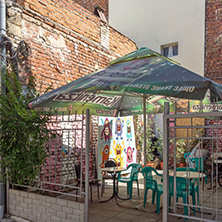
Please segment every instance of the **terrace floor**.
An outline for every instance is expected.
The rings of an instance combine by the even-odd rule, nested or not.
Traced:
[[[122,222],[126,221],[131,222],[153,222],[162,221],[162,209],[160,210],[160,214],[155,213],[155,209],[156,205],[151,203],[151,199],[152,195],[151,191],[148,192],[147,202],[145,208],[143,206],[143,199],[144,195],[143,184],[144,181],[141,174],[140,176],[140,195],[138,198],[137,191],[137,187],[135,182],[133,190],[133,196],[131,200],[118,200],[119,206],[116,204],[115,199],[104,203],[100,203],[101,200],[107,200],[112,194],[112,182],[106,184],[104,195],[98,199],[97,195],[97,191],[96,187],[93,187],[93,199],[92,203],[89,203],[89,222]],[[222,187],[217,186],[217,189],[209,189],[210,183],[204,184],[203,193],[200,189],[200,205],[206,207],[211,207],[219,209],[222,209]],[[199,218],[210,221],[222,221],[222,212],[217,213],[217,218],[216,213],[206,209],[205,208],[202,212],[200,208],[199,212],[196,212],[196,220],[190,219],[188,221],[201,221]],[[119,196],[123,198],[127,198],[126,187],[124,183],[119,183]],[[185,221],[183,217],[169,216],[169,221]],[[183,206],[177,208],[178,214],[183,214]],[[192,215],[192,210],[189,210],[191,217]],[[162,196],[161,198],[161,209],[162,207]],[[100,188],[100,195],[101,193],[101,186]],[[85,201],[83,200],[77,200],[80,201]]]

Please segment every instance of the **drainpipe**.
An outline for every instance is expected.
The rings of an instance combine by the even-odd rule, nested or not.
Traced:
[[[0,40],[4,41],[4,37],[6,36],[6,7],[5,0],[0,0]],[[0,74],[1,72],[0,81],[0,86],[4,91],[5,86],[3,86],[2,76],[5,75],[6,75],[6,46],[3,42],[3,44],[1,44],[1,49],[0,54],[1,52],[0,59],[1,57],[0,66]],[[5,185],[2,180],[1,182],[0,180],[0,218],[1,220],[4,216],[5,206],[5,197],[6,193],[5,189]],[[3,170],[0,165],[0,176],[3,175]],[[0,158],[2,158],[1,156]]]

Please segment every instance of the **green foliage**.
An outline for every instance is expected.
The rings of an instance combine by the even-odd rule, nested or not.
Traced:
[[[147,121],[147,125],[146,123],[147,129],[146,141],[147,147],[147,162],[149,162],[153,160],[154,159],[154,155],[152,153],[156,147],[161,154],[162,154],[163,141],[161,133],[159,128],[155,123],[155,122],[154,118],[148,118]],[[141,152],[144,152],[144,125],[142,121],[137,124],[137,126],[135,132],[138,144]],[[155,136],[157,136],[158,140],[152,144],[152,142],[151,138]],[[138,122],[138,118],[137,116],[137,120]],[[156,134],[154,133],[156,130]]]
[[[184,139],[180,139],[176,141],[176,156],[177,162],[181,163],[185,163],[185,160],[184,155],[186,151],[187,143],[186,145],[186,140]]]
[[[3,80],[5,84],[6,92],[2,91],[0,95],[0,114],[1,118],[0,123],[1,134],[0,135],[0,145],[1,165],[5,170],[3,175],[5,180],[7,178],[11,183],[22,184],[26,184],[30,183],[35,179],[46,156],[45,148],[44,145],[48,138],[48,132],[47,125],[48,117],[42,112],[32,110],[28,108],[28,103],[31,93],[30,88],[27,88],[28,92],[24,93],[20,82],[14,73],[8,73],[7,78]]]

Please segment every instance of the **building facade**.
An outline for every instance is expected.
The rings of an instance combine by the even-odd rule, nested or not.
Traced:
[[[136,42],[140,48],[144,46],[163,54],[180,63],[184,67],[201,75],[204,75],[204,63],[205,25],[205,1],[199,0],[196,1],[190,0],[185,1],[181,0],[176,1],[172,0],[159,0],[155,1],[149,0],[140,0],[136,1],[132,0],[113,0],[109,2],[109,24]]]
[[[206,9],[206,29],[205,33],[206,38],[205,42],[205,76],[221,84],[222,84],[222,1],[218,0],[207,0]]]
[[[114,29],[104,22],[98,17],[74,1],[32,0],[34,1],[24,0],[15,0],[11,1],[7,1],[7,16],[6,21],[7,35],[16,49],[20,45],[19,51],[21,55],[25,48],[29,55],[25,58],[21,56],[19,64],[20,76],[25,82],[27,77],[31,75],[36,76],[37,90],[44,91],[48,88],[53,89],[66,84],[74,80],[91,73],[97,69],[105,67],[112,60],[118,57],[126,54],[137,49],[136,44],[127,37]],[[21,47],[21,41],[26,42],[25,46]]]

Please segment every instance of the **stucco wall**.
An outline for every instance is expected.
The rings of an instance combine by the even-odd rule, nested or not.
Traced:
[[[136,0],[111,0],[109,3],[109,24],[136,42],[139,47],[145,46],[160,53],[161,46],[165,44],[178,42],[179,51],[178,55],[170,58],[180,63],[184,67],[197,73],[203,75],[204,73],[204,43],[205,1],[201,0],[176,0]]]

